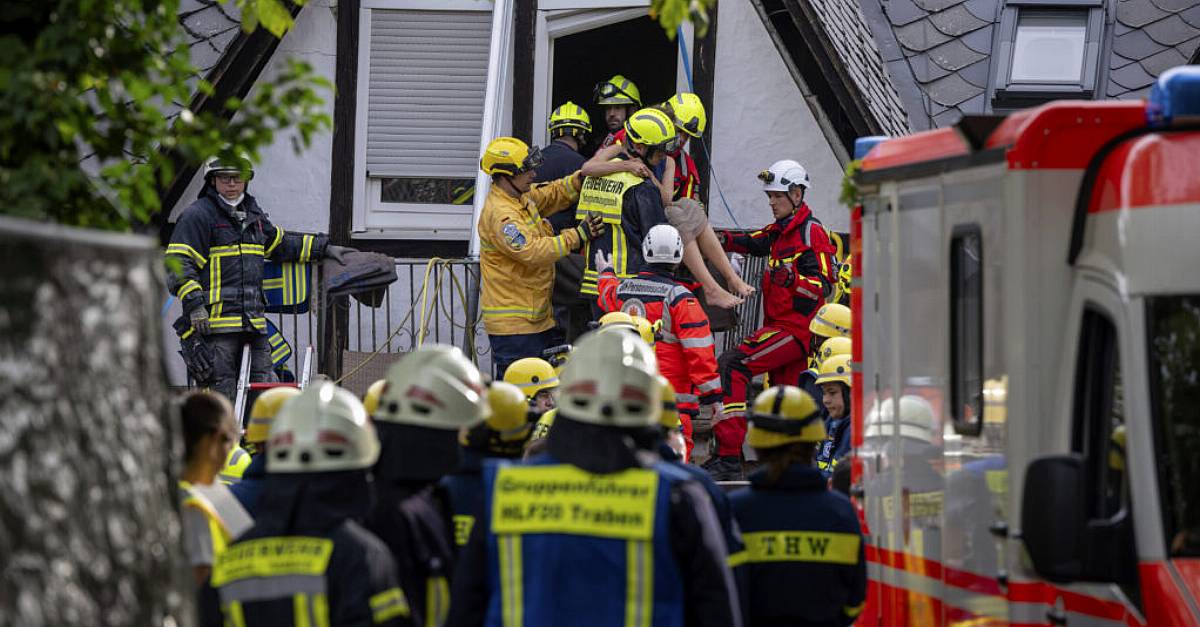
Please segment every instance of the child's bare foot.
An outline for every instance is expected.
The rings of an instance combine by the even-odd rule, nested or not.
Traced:
[[[733,295],[718,286],[714,289],[705,288],[705,295],[707,303],[716,307],[727,309],[732,309],[741,304],[744,300]]]
[[[731,293],[739,297],[745,298],[753,295],[757,290],[752,286],[743,281],[740,277],[734,276],[728,282]]]

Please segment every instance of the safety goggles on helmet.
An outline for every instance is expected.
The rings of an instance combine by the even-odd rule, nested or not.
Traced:
[[[597,101],[618,96],[623,96],[630,99],[631,103],[625,104],[635,104],[641,100],[636,98],[621,87],[611,82],[605,81],[596,85],[593,92],[593,99]]]
[[[776,181],[776,174],[770,170],[764,170],[757,174],[758,179],[764,183],[768,184]],[[804,186],[806,184],[801,181],[794,181],[790,180],[785,177],[779,177],[778,181],[781,184],[790,187],[796,185]]]
[[[544,159],[541,151],[538,146],[531,146],[528,154],[521,164],[519,173],[529,172],[543,165]]]

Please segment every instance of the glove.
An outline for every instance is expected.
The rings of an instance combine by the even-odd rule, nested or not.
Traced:
[[[208,312],[204,306],[197,306],[189,315],[189,320],[191,325],[199,335],[205,335],[209,334],[211,327]]]
[[[597,249],[594,258],[594,263],[597,273],[602,273],[613,268],[613,265],[610,258],[604,254],[603,250]]]
[[[353,248],[335,245],[327,245],[325,251],[325,257],[332,259],[337,262],[344,264],[345,262],[345,254],[353,252],[359,252]]]
[[[582,242],[587,242],[595,239],[601,235],[604,231],[605,225],[599,215],[594,214],[590,214],[582,220],[575,228],[579,234]]]
[[[789,287],[795,282],[795,273],[793,269],[790,265],[784,265],[771,270],[770,275],[770,280],[774,285],[782,287]]]
[[[711,432],[714,424],[720,421],[724,418],[723,413],[723,405],[720,401],[707,404],[701,405],[699,415],[693,422],[693,434],[701,434]]]
[[[181,341],[181,351],[183,359],[189,373],[196,382],[202,385],[210,384],[213,373],[213,358],[211,350],[200,334],[196,333]],[[207,323],[207,316],[204,321]]]

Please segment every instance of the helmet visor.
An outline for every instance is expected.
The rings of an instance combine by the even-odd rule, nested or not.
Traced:
[[[536,146],[531,146],[528,154],[521,164],[521,172],[527,172],[533,170],[539,167],[545,162],[540,148]]]
[[[684,131],[693,136],[699,136],[700,132],[699,129],[700,123],[699,118],[694,117],[689,121],[684,121],[677,117],[675,120],[677,126]]]

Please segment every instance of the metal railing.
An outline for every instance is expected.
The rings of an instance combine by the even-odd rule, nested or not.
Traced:
[[[423,344],[442,343],[458,346],[486,372],[491,371],[491,350],[479,315],[478,298],[480,274],[478,261],[463,259],[396,259],[397,281],[388,286],[378,306],[371,306],[351,297],[337,297],[326,303],[319,276],[310,292],[312,299],[309,312],[302,314],[268,314],[293,349],[287,366],[298,374],[307,347],[314,347],[318,355],[327,357],[328,343],[341,348],[339,360],[315,359],[314,363],[337,363],[323,372],[360,395],[372,381],[382,378],[388,366],[402,355]],[[733,327],[714,335],[718,354],[731,349],[762,323],[761,292],[756,292],[737,308],[737,321]],[[741,261],[741,277],[756,286],[766,263],[766,258],[745,257]]]

